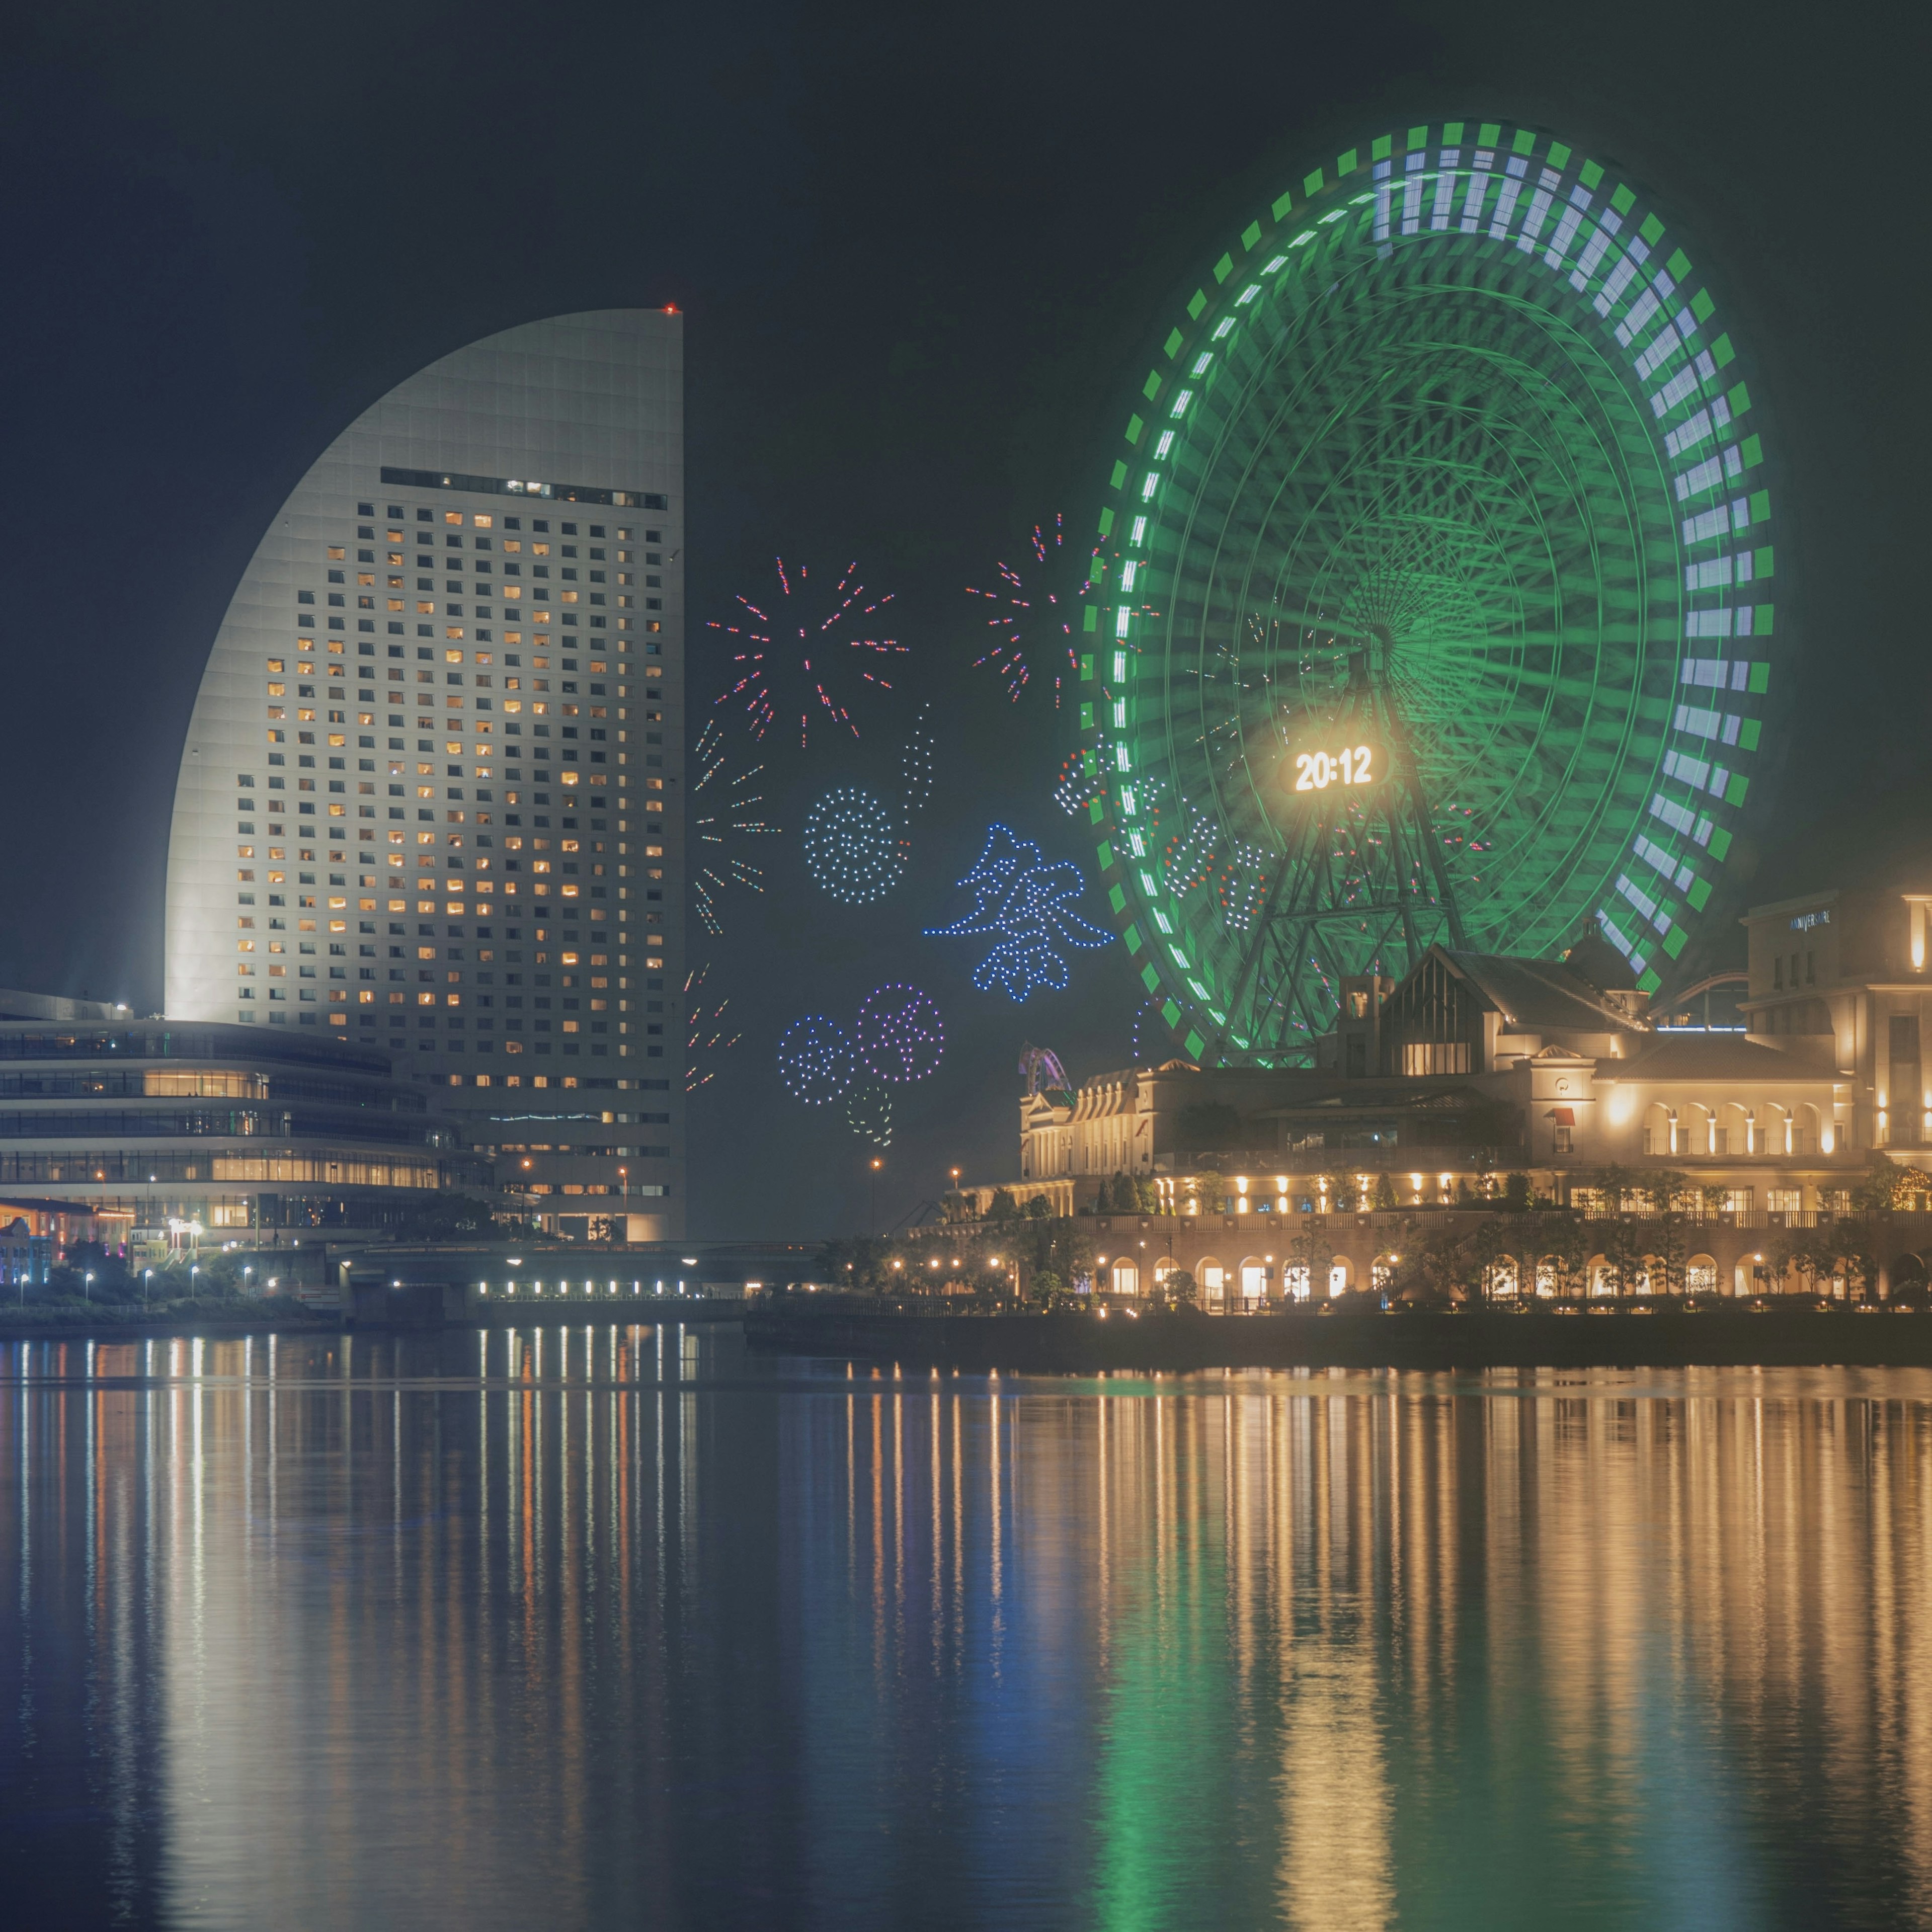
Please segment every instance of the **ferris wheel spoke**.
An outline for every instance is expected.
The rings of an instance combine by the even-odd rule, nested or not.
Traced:
[[[1332,182],[1285,196],[1228,254],[1220,294],[1193,298],[1128,418],[1125,458],[1108,484],[1114,572],[1136,565],[1135,597],[1106,613],[1130,646],[1093,739],[1110,774],[1103,859],[1158,836],[1161,868],[1130,867],[1119,896],[1129,924],[1172,937],[1150,951],[1190,1054],[1263,1059],[1306,1051],[1350,972],[1399,969],[1434,937],[1540,950],[1597,918],[1648,984],[1683,946],[1732,837],[1768,686],[1768,598],[1727,561],[1768,542],[1768,500],[1732,345],[1702,292],[1663,303],[1658,268],[1689,288],[1689,269],[1625,188],[1544,135],[1487,129],[1479,159],[1458,126],[1346,156]],[[1401,151],[1485,209],[1472,232],[1403,223]],[[1724,760],[1684,718],[1717,716],[1679,694],[1681,660],[1752,661],[1747,694],[1726,669]],[[1527,154],[1558,184],[1529,232],[1531,195],[1502,196],[1492,162]],[[1629,887],[1633,866],[1671,891]]]

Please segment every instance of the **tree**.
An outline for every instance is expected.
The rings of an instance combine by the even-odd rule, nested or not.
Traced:
[[[1865,1174],[1852,1191],[1851,1204],[1855,1214],[1866,1214],[1900,1211],[1923,1211],[1928,1186],[1932,1186],[1932,1178],[1919,1169],[1894,1162],[1881,1151],[1874,1150],[1870,1155]]]
[[[1512,1213],[1526,1212],[1531,1206],[1531,1190],[1529,1178],[1526,1173],[1512,1172],[1505,1177],[1502,1203],[1506,1211]]]
[[[1468,1269],[1462,1236],[1446,1217],[1428,1221],[1411,1220],[1404,1229],[1403,1243],[1388,1286],[1396,1298],[1410,1301],[1448,1300],[1464,1282]]]
[[[1646,1270],[1646,1248],[1643,1226],[1631,1217],[1620,1214],[1604,1225],[1603,1240],[1605,1278],[1613,1294],[1620,1297],[1636,1293]]]
[[[1574,1212],[1561,1211],[1550,1215],[1542,1225],[1540,1260],[1550,1264],[1556,1277],[1555,1285],[1559,1294],[1567,1297],[1578,1293],[1585,1285],[1583,1276],[1595,1242],[1592,1226]]]
[[[1779,1274],[1795,1274],[1807,1293],[1816,1293],[1819,1280],[1838,1273],[1837,1246],[1828,1230],[1798,1228],[1784,1231],[1774,1244],[1771,1258]]]
[[[1696,1204],[1700,1191],[1682,1172],[1664,1168],[1651,1173],[1646,1186],[1654,1212],[1661,1214],[1685,1212]]]
[[[1134,1180],[1135,1205],[1138,1212],[1147,1214],[1158,1214],[1161,1209],[1161,1198],[1156,1184],[1150,1178],[1138,1177]]]
[[[1019,1211],[1013,1195],[1007,1188],[996,1188],[992,1197],[987,1219],[997,1224],[1009,1223],[1018,1218]]]
[[[1187,1270],[1176,1268],[1169,1270],[1156,1285],[1161,1298],[1171,1307],[1192,1306],[1196,1305],[1198,1290],[1195,1276]]]
[[[1396,1208],[1398,1202],[1391,1178],[1386,1171],[1377,1174],[1374,1186],[1373,1202],[1375,1208],[1378,1210],[1392,1210]]]
[[[1672,1208],[1657,1214],[1648,1224],[1648,1270],[1650,1292],[1674,1295],[1683,1293],[1689,1250],[1689,1228],[1683,1213]]]
[[[1036,1195],[1028,1199],[1022,1211],[1022,1218],[1030,1222],[1040,1222],[1052,1217],[1052,1207],[1044,1196]]]
[[[394,1231],[400,1238],[410,1240],[440,1240],[488,1232],[494,1226],[493,1211],[488,1203],[460,1194],[448,1194],[411,1206],[398,1222]]]
[[[1216,1171],[1208,1168],[1195,1176],[1195,1190],[1202,1214],[1221,1213],[1228,1190],[1226,1178]]]
[[[1830,1272],[1844,1274],[1848,1298],[1856,1300],[1875,1298],[1881,1270],[1883,1250],[1887,1244],[1886,1225],[1880,1214],[1868,1212],[1834,1218],[1828,1228],[1818,1231],[1828,1246],[1832,1264]]]
[[[1471,1284],[1478,1288],[1484,1300],[1494,1299],[1499,1284],[1499,1264],[1508,1254],[1512,1240],[1504,1222],[1496,1216],[1486,1216],[1465,1239],[1462,1259]]]
[[[1612,1163],[1588,1172],[1583,1178],[1585,1185],[1598,1196],[1604,1209],[1612,1214],[1622,1213],[1625,1196],[1640,1190],[1646,1184],[1644,1178],[1621,1166]]]
[[[1306,1268],[1310,1297],[1318,1301],[1328,1298],[1329,1276],[1334,1264],[1334,1250],[1326,1233],[1305,1225],[1287,1244],[1286,1255],[1289,1266]]]

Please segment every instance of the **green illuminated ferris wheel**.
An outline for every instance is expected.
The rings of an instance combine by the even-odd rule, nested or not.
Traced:
[[[1089,610],[1082,720],[1103,877],[1144,980],[1191,1058],[1286,1064],[1330,1026],[1343,974],[1402,971],[1428,944],[1549,955],[1594,920],[1652,989],[1708,899],[1748,792],[1774,668],[1772,504],[1761,444],[1732,338],[1687,255],[1627,184],[1544,133],[1455,121],[1382,137],[1309,176],[1247,226],[1179,309],[1126,417],[1098,525],[1105,564]]]

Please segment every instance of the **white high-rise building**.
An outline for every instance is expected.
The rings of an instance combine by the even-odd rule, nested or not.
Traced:
[[[682,316],[671,311],[608,310],[554,317],[492,336],[440,359],[375,403],[329,446],[274,516],[229,606],[202,678],[178,779],[169,861],[165,1001],[170,1017],[296,1028],[388,1051],[496,1156],[498,1184],[525,1187],[555,1232],[674,1239],[683,1232],[682,847],[683,550]]]

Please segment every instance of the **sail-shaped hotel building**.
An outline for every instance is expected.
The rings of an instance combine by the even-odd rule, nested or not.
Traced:
[[[682,956],[683,683],[682,316],[666,310],[567,314],[508,330],[444,356],[374,403],[331,443],[270,520],[215,636],[183,751],[170,842],[165,1008],[170,1018],[295,1030],[392,1054],[395,1072],[424,1083],[556,1232],[674,1239],[683,1232]]]

